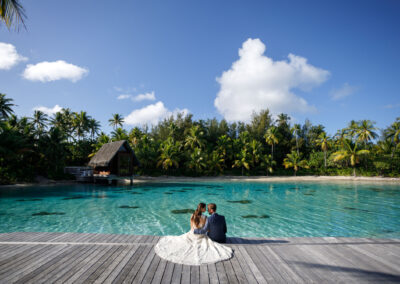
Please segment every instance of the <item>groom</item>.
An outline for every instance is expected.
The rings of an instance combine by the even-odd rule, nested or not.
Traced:
[[[203,228],[199,229],[195,229],[194,232],[196,234],[207,234],[209,238],[219,243],[225,243],[226,241],[226,236],[227,228],[225,220],[225,217],[216,213],[216,208],[217,208],[216,204],[212,203],[208,203],[208,211],[211,216],[207,218],[206,223]]]

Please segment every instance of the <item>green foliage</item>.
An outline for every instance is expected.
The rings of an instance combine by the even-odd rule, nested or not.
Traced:
[[[146,127],[135,127],[129,130],[122,128],[123,117],[116,113],[109,121],[114,129],[108,134],[100,131],[100,123],[84,111],[74,112],[69,109],[64,109],[50,117],[39,111],[34,112],[33,117],[17,117],[13,112],[13,100],[0,93],[0,183],[9,183],[32,180],[37,175],[43,175],[55,179],[67,178],[63,173],[64,166],[79,166],[86,165],[91,157],[107,142],[127,139],[141,164],[135,171],[139,174],[148,175],[188,175],[192,176],[207,175],[289,175],[293,174],[304,175],[352,175],[356,170],[359,175],[369,175],[400,176],[400,117],[382,132],[382,136],[378,137],[374,123],[368,120],[351,121],[348,126],[340,130],[331,138],[324,130],[323,125],[312,125],[309,120],[302,124],[290,125],[290,118],[284,114],[278,115],[276,121],[272,119],[268,110],[253,115],[252,121],[247,124],[242,122],[228,123],[224,120],[211,119],[194,121],[191,115],[180,114],[166,118],[150,129]]]

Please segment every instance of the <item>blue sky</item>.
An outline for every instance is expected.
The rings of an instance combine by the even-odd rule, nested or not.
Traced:
[[[303,123],[307,117],[315,124],[322,123],[331,135],[344,126],[352,119],[370,119],[376,122],[378,127],[385,127],[400,116],[400,28],[400,2],[396,1],[155,1],[119,1],[111,6],[109,1],[74,1],[22,0],[27,16],[27,31],[8,31],[3,25],[0,29],[0,81],[0,91],[15,100],[17,114],[30,116],[34,108],[45,107],[54,110],[54,106],[68,107],[75,111],[85,110],[101,122],[104,130],[110,131],[107,121],[113,113],[119,113],[128,118],[125,127],[129,130],[134,124],[151,123],[177,111],[189,111],[197,119],[213,118],[249,119],[251,110],[267,106],[276,113],[283,111],[291,115],[296,122]]]

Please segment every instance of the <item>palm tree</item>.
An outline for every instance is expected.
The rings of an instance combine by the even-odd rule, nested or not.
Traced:
[[[301,127],[300,124],[294,124],[294,125],[291,130],[294,136],[295,136],[296,142],[296,148],[298,155],[299,153],[298,137],[298,134],[300,130]]]
[[[357,142],[353,143],[349,140],[345,140],[344,146],[341,150],[336,152],[332,154],[335,162],[343,160],[349,160],[350,164],[353,168],[353,175],[356,176],[356,164],[358,164],[361,156],[366,155],[370,153],[370,151],[365,149],[359,150],[357,150],[358,144]]]
[[[88,129],[90,133],[92,141],[94,138],[94,136],[98,134],[100,130],[100,124],[96,119],[92,118],[91,117],[88,121]]]
[[[243,148],[236,156],[236,161],[235,159],[233,166],[232,164],[232,168],[236,167],[237,168],[241,168],[242,172],[242,177],[244,173],[244,169],[245,167],[248,171],[250,169],[249,158],[249,154],[246,148]]]
[[[24,20],[26,17],[24,10],[19,0],[0,0],[0,18],[9,29],[14,25],[18,30],[19,25],[22,24],[25,28]]]
[[[324,166],[326,169],[327,165],[327,151],[329,146],[330,140],[330,136],[327,135],[326,132],[322,132],[315,141],[317,145],[321,147],[321,149],[324,153]]]
[[[109,121],[109,125],[113,127],[115,130],[118,126],[121,127],[122,127],[124,122],[124,119],[120,114],[116,113],[117,114],[112,114],[112,118],[107,121]]]
[[[133,147],[137,147],[139,143],[140,139],[142,136],[142,131],[137,127],[136,127],[132,129],[129,134],[129,140],[131,143]]]
[[[297,154],[297,152],[295,151],[293,151],[285,156],[288,156],[284,159],[283,164],[287,170],[287,168],[293,168],[294,170],[294,176],[296,176],[296,174],[299,168],[309,168],[306,160],[301,160],[301,155]]]
[[[249,143],[249,147],[251,159],[251,163],[254,168],[256,165],[256,163],[258,163],[260,159],[262,151],[262,144],[258,141],[254,139]]]
[[[392,156],[393,158],[396,148],[398,148],[400,144],[400,117],[396,119],[396,120],[389,128],[386,132],[386,137],[392,139],[392,140],[395,144],[397,146],[393,148]]]
[[[204,168],[208,167],[207,166],[204,154],[203,154],[201,149],[197,147],[192,151],[192,152],[190,155],[189,160],[187,164],[189,168],[193,170],[198,174],[200,174]]]
[[[276,162],[272,159],[272,155],[271,154],[265,155],[264,155],[260,166],[265,167],[267,175],[268,177],[268,173],[273,173],[273,168],[276,164]]]
[[[43,112],[39,110],[35,110],[33,115],[32,122],[32,123],[36,129],[37,134],[40,136],[43,132],[46,127],[46,123],[48,120],[48,115]]]
[[[72,123],[75,133],[79,139],[85,136],[85,132],[89,131],[88,124],[90,118],[85,111],[81,111],[80,113],[74,113],[74,115]]]
[[[119,127],[111,133],[112,139],[113,141],[128,140],[128,136],[126,130],[125,130],[120,127]]]
[[[365,148],[367,143],[367,142],[378,137],[378,134],[374,131],[378,129],[372,125],[374,123],[369,120],[362,120],[359,124],[357,131],[358,138],[357,138],[360,142],[364,142]]]
[[[279,143],[278,134],[278,130],[275,126],[271,126],[267,131],[267,132],[264,137],[265,137],[266,143],[269,145],[271,145],[271,152],[272,158],[273,160],[274,149],[274,145]]]
[[[217,172],[220,174],[222,174],[225,166],[224,162],[225,162],[224,158],[222,156],[218,151],[214,150],[210,155],[208,155],[207,163],[208,173],[214,174]]]
[[[187,147],[191,149],[193,149],[196,147],[202,148],[204,144],[203,139],[202,141],[203,132],[197,124],[196,126],[192,126],[189,130],[189,132],[185,139],[185,147]]]
[[[4,120],[14,113],[12,109],[15,105],[11,103],[14,100],[10,98],[6,98],[6,95],[0,93],[0,120]],[[1,10],[1,6],[0,8]]]
[[[161,151],[157,165],[157,167],[161,167],[165,170],[167,170],[172,167],[178,168],[179,166],[180,143],[173,140],[171,136],[161,144],[160,151]]]

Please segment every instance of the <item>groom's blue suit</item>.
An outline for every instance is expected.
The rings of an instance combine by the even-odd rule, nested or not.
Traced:
[[[214,213],[209,217],[207,218],[206,223],[203,228],[199,229],[195,229],[194,232],[196,234],[206,234],[214,241],[221,243],[225,243],[226,241],[226,236],[227,228],[226,224],[225,217],[216,213]]]

